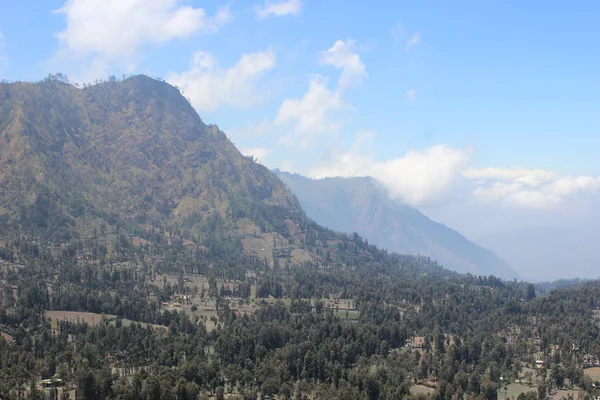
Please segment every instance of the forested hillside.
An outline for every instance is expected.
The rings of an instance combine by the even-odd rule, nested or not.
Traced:
[[[83,218],[95,218],[112,225],[116,221],[146,223],[173,221],[191,226],[218,216],[233,224],[246,216],[258,224],[269,225],[268,218],[283,213],[296,217],[303,215],[297,202],[272,174],[263,167],[242,156],[217,127],[205,125],[177,89],[165,83],[141,75],[119,82],[105,82],[81,90],[53,78],[39,83],[0,84],[0,134],[1,201],[4,218],[36,233],[51,231],[53,239],[68,239],[73,232],[83,233],[76,223]]]
[[[141,76],[77,89],[53,78],[40,83],[0,84],[0,398],[59,399],[371,399],[428,398],[450,399],[499,398],[509,389],[514,398],[537,398],[560,388],[585,397],[594,394],[595,365],[600,355],[600,284],[591,282],[537,296],[534,285],[487,276],[463,275],[444,269],[427,257],[389,254],[356,235],[341,234],[321,227],[306,217],[296,199],[273,173],[242,155],[215,126],[206,126],[176,89],[162,82]]]
[[[54,245],[63,246],[74,238],[94,240],[104,244],[110,252],[115,235],[120,233],[150,236],[153,229],[171,233],[177,230],[177,236],[191,245],[226,247],[278,267],[308,263],[356,266],[359,256],[370,260],[373,255],[353,252],[344,236],[320,227],[306,217],[296,199],[276,176],[263,166],[242,155],[216,126],[206,126],[177,89],[163,82],[143,76],[137,76],[121,81],[111,81],[79,89],[57,79],[50,79],[37,83],[0,84],[0,129],[0,224],[8,236],[16,234],[39,238]]]

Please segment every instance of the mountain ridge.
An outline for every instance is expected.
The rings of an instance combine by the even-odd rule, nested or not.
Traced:
[[[79,89],[56,80],[33,83],[0,84],[0,172],[0,228],[15,239],[21,238],[64,247],[75,241],[95,241],[110,260],[123,261],[132,257],[131,246],[152,246],[152,241],[185,244],[201,251],[191,254],[209,270],[221,263],[222,271],[233,268],[243,274],[244,266],[250,264],[281,268],[305,265],[317,268],[368,268],[374,271],[389,271],[400,266],[417,266],[422,271],[448,274],[428,260],[406,255],[391,255],[363,241],[359,236],[342,234],[320,226],[306,216],[297,199],[274,173],[241,153],[216,125],[206,125],[176,87],[141,75],[120,81],[109,81]],[[147,248],[138,257],[154,257],[152,250]],[[196,268],[188,259],[189,270]]]
[[[466,239],[455,230],[434,221],[412,206],[391,200],[381,183],[370,177],[312,179],[278,170],[274,170],[300,201],[308,216],[321,224],[343,232],[357,232],[374,244],[402,254],[421,254],[432,258],[449,268],[463,273],[482,274],[490,273],[507,278],[515,278],[519,275],[504,261],[490,251]]]
[[[82,190],[95,199],[106,200],[114,204],[104,204],[105,208],[115,208],[130,213],[132,209],[118,193],[108,196],[95,192],[94,183],[98,183],[106,190],[108,182],[131,194],[140,195],[143,187],[147,187],[151,178],[164,182],[168,190],[179,190],[181,197],[185,197],[184,190],[173,185],[175,179],[182,179],[184,186],[193,183],[212,184],[202,176],[192,176],[190,170],[214,167],[205,160],[218,155],[214,147],[229,155],[238,151],[216,126],[205,125],[176,89],[143,76],[137,76],[122,82],[109,82],[80,89],[55,81],[36,84],[15,84],[16,91],[3,86],[0,99],[8,99],[3,106],[9,109],[11,102],[15,105],[4,129],[2,147],[13,150],[13,156],[23,155],[29,166],[21,165],[12,166],[10,154],[0,158],[0,165],[7,176],[12,171],[33,175],[34,183],[40,185],[60,185],[59,179],[67,179],[68,185],[62,185],[61,192],[67,192],[74,187]],[[254,173],[263,168],[242,157],[221,157],[213,161],[220,164],[235,160],[243,170],[251,168]],[[255,193],[264,200],[271,195],[273,204],[280,201],[291,209],[299,207],[294,198],[287,196],[279,198],[277,193]],[[146,199],[155,208],[161,200],[159,190],[147,190]],[[261,182],[276,190],[278,183],[262,171]],[[111,97],[120,97],[126,108],[121,110]],[[84,177],[85,173],[94,173],[98,182],[92,182]],[[190,204],[176,204],[177,213]],[[185,163],[176,164],[175,155],[180,155]],[[240,181],[251,178],[250,174],[238,177]],[[259,182],[249,182],[258,188]],[[191,149],[185,147],[191,144],[196,146]],[[70,122],[64,115],[69,114]]]

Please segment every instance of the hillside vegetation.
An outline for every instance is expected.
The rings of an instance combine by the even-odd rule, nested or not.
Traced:
[[[310,221],[286,186],[271,172],[240,154],[218,127],[205,125],[177,90],[163,82],[141,76],[77,89],[57,80],[0,85],[0,398],[15,399],[155,400],[240,399],[347,400],[421,398],[444,399],[496,399],[510,383],[510,393],[520,398],[543,398],[559,389],[592,397],[595,366],[600,356],[600,286],[596,281],[577,284],[538,296],[534,285],[490,276],[463,275],[444,269],[428,257],[387,253],[355,234],[337,233]]]

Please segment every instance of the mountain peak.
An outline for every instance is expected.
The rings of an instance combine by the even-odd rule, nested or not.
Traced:
[[[24,225],[51,228],[74,226],[82,215],[134,221],[184,221],[191,215],[202,214],[202,221],[215,214],[225,217],[234,213],[247,213],[250,208],[274,206],[286,208],[289,214],[298,214],[300,208],[295,199],[267,169],[242,156],[216,125],[207,126],[177,89],[167,83],[141,75],[119,81],[109,81],[79,89],[61,82],[47,81],[34,84],[11,84],[0,87],[0,109],[2,124],[0,128],[0,199],[2,206],[0,212],[11,219],[18,218]],[[41,192],[54,194],[51,214],[39,214],[35,208]],[[245,196],[252,200],[251,205],[239,201]]]

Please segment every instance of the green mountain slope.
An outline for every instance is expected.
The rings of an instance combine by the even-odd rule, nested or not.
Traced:
[[[414,207],[390,200],[383,188],[373,178],[332,178],[317,180],[308,179],[299,175],[282,172],[277,170],[276,173],[296,195],[307,214],[317,222],[332,229],[344,232],[356,232],[365,237],[372,243],[383,248],[403,254],[421,254],[437,260],[443,265],[458,272],[478,274],[493,274],[501,277],[512,278],[517,276],[516,272],[505,262],[491,252],[466,239],[456,231],[444,225],[431,220]]]
[[[141,75],[122,81],[107,82],[80,89],[56,80],[33,83],[1,84],[0,90],[0,225],[5,235],[23,235],[65,247],[72,240],[98,241],[110,257],[113,249],[120,247],[119,261],[129,258],[123,237],[118,244],[116,235],[124,235],[136,243],[182,240],[193,248],[202,248],[221,260],[226,267],[244,268],[241,259],[232,260],[232,254],[242,254],[272,267],[303,265],[345,267],[372,265],[397,267],[400,259],[370,246],[357,237],[351,237],[322,228],[306,217],[296,198],[272,172],[248,157],[244,157],[217,127],[205,125],[177,88]],[[146,250],[145,256],[156,256],[156,250]],[[196,261],[186,262],[193,269],[199,256],[195,253]]]
[[[5,214],[23,216],[24,223],[40,225],[68,222],[85,213],[124,218],[145,219],[188,216],[192,213],[225,214],[235,209],[236,196],[244,196],[262,205],[279,206],[295,213],[300,210],[296,201],[266,169],[241,156],[224,134],[215,126],[206,126],[175,88],[142,75],[122,82],[109,82],[80,90],[57,81],[34,84],[24,83],[0,86],[2,132],[0,137],[1,199]],[[36,203],[51,201],[54,215],[47,221],[36,213]],[[212,178],[216,173],[229,178],[216,181]]]

